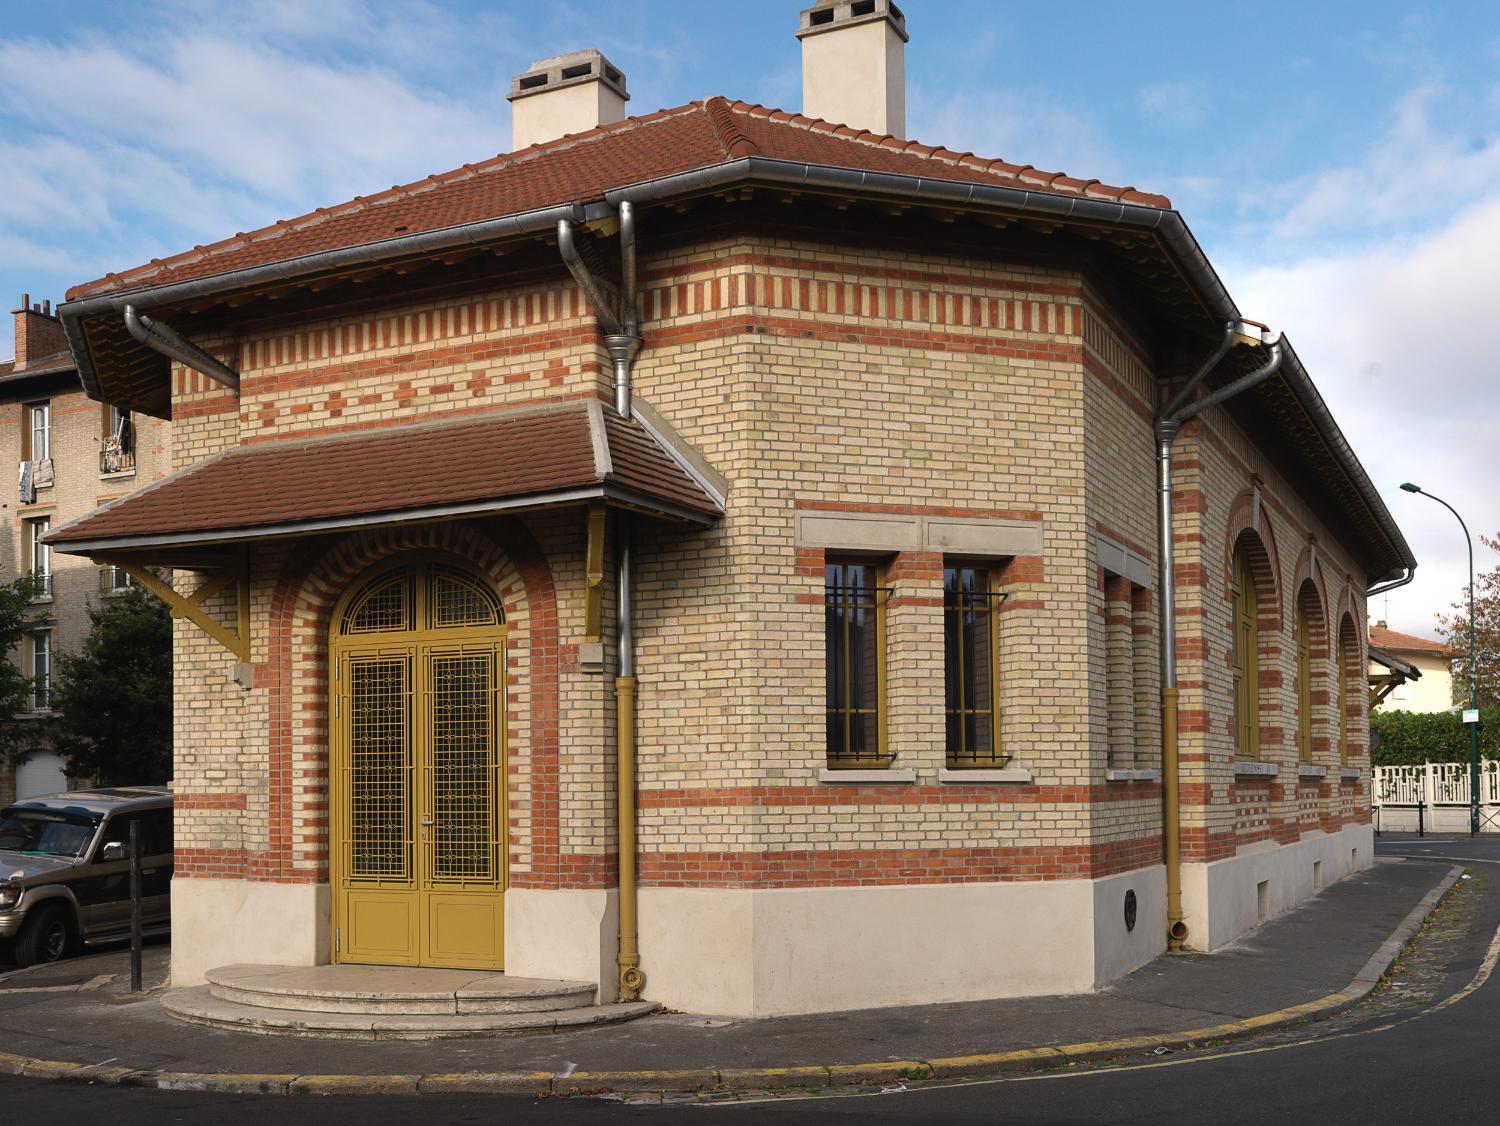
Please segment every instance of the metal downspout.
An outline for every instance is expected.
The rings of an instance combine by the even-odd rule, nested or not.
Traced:
[[[1196,373],[1177,391],[1155,421],[1159,495],[1158,544],[1160,600],[1162,685],[1161,690],[1163,842],[1167,902],[1168,944],[1171,950],[1180,950],[1188,933],[1182,910],[1180,792],[1175,597],[1175,537],[1173,501],[1173,444],[1182,424],[1208,408],[1261,383],[1277,371],[1282,362],[1283,350],[1278,336],[1262,335],[1261,343],[1271,346],[1267,362],[1252,372],[1184,408],[1187,398],[1234,345],[1236,336],[1248,343],[1247,324],[1233,320],[1226,323],[1221,344]]]
[[[123,318],[126,329],[135,340],[153,350],[179,362],[238,393],[240,388],[239,374],[181,336],[169,326],[137,311],[133,304],[125,304],[123,311]]]
[[[645,984],[638,947],[636,795],[636,681],[633,648],[633,605],[631,519],[623,510],[616,515],[617,601],[617,674],[615,678],[618,905],[617,999],[622,1002],[638,1000]],[[636,245],[633,203],[622,199],[617,206],[620,227],[621,287],[617,309],[606,287],[588,268],[576,245],[573,223],[568,217],[557,220],[558,247],[566,265],[593,307],[612,362],[615,408],[622,419],[632,419],[632,367],[641,345],[636,298]]]

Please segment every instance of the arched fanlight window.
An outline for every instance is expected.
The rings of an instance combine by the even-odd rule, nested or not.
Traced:
[[[339,626],[339,633],[349,635],[496,626],[504,624],[503,610],[496,594],[478,577],[457,567],[434,562],[381,573],[350,599]]]

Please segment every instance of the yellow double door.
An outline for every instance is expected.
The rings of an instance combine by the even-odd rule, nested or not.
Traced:
[[[368,638],[335,646],[332,654],[331,806],[335,961],[503,970],[503,895],[505,880],[504,630],[499,628],[464,632],[463,641]]]

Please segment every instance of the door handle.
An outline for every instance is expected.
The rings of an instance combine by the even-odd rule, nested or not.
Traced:
[[[427,827],[434,825],[434,820],[430,818],[422,818],[420,821],[420,826]]]

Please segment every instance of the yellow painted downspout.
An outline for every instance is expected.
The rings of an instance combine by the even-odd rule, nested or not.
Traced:
[[[646,979],[639,965],[636,872],[636,755],[635,730],[636,677],[622,675],[615,678],[617,733],[617,795],[619,914],[618,997],[621,1002],[639,1000]]]
[[[1169,949],[1180,950],[1187,931],[1183,920],[1180,852],[1180,782],[1178,748],[1178,688],[1165,686],[1161,692],[1164,861],[1166,869],[1166,888]]]

